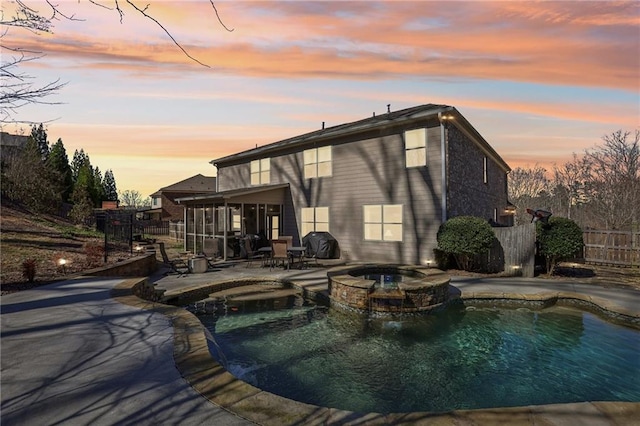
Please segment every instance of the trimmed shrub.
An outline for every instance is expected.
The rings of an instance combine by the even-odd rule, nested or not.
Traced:
[[[584,245],[582,229],[575,222],[570,219],[561,217],[551,217],[547,223],[537,222],[536,229],[539,254],[543,256],[546,260],[546,272],[552,272],[556,266],[558,262],[578,256]]]
[[[35,279],[37,263],[35,259],[26,259],[22,264],[22,272],[23,278],[25,278],[29,283],[33,283]]]
[[[489,250],[492,246],[495,235],[489,223],[482,218],[470,216],[459,216],[450,219],[441,225],[437,235],[438,249],[445,253],[448,253],[454,256],[459,269],[470,271],[471,269],[474,257]]]
[[[102,243],[96,242],[88,242],[84,244],[84,250],[86,255],[88,266],[98,266],[103,263],[104,251],[104,247]]]

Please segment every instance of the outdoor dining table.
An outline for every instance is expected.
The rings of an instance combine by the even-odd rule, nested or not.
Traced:
[[[293,259],[297,259],[299,262],[299,268],[302,269],[303,263],[303,259],[306,252],[306,247],[302,246],[292,246],[287,249],[289,256]],[[268,246],[259,248],[256,252],[262,255],[262,259],[263,261],[262,266],[267,266],[267,261],[271,258],[272,248]]]
[[[293,259],[297,259],[299,262],[299,269],[302,269],[303,265],[303,259],[306,252],[306,247],[302,246],[293,246],[288,248],[288,252],[291,258]]]

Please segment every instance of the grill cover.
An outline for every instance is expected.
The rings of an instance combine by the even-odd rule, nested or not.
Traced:
[[[307,256],[314,256],[319,259],[336,259],[340,258],[340,252],[337,240],[328,232],[309,232],[302,240],[302,245],[306,248]]]

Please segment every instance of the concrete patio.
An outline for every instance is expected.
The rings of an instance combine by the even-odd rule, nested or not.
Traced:
[[[573,424],[596,425],[632,424],[640,415],[640,403],[594,402],[479,410],[461,410],[443,414],[423,413],[380,414],[356,413],[299,403],[264,392],[234,378],[215,363],[209,353],[203,328],[195,316],[181,308],[145,301],[131,295],[131,290],[145,279],[81,277],[2,297],[1,331],[2,379],[2,424],[199,424],[235,425],[256,423],[268,425],[337,424],[527,424]],[[455,277],[451,282],[462,298],[549,300],[571,298],[626,317],[640,319],[640,291],[553,280],[501,278],[480,279]],[[299,270],[269,269],[241,264],[227,265],[202,274],[172,275],[156,274],[148,279],[169,295],[218,281],[259,277],[290,280],[296,287],[319,294],[327,291],[326,267],[315,266]]]

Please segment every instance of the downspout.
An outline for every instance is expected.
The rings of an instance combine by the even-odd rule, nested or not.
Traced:
[[[228,231],[227,226],[228,228],[228,208],[227,201],[225,198],[224,203],[224,224],[223,231],[224,229],[223,240],[223,260],[226,261],[227,259],[227,247]]]
[[[440,124],[441,136],[441,165],[442,163],[441,172],[442,185],[441,198],[441,223],[445,223],[447,219],[447,174],[446,151],[445,128],[444,123],[444,119],[441,111],[440,113],[439,111],[438,116]]]
[[[187,205],[183,205],[183,251],[187,252],[187,247],[186,243],[187,239],[187,214],[188,208],[187,210]]]

